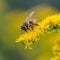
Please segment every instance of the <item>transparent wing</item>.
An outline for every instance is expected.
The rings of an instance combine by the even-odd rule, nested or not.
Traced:
[[[33,18],[32,17],[32,15],[36,12],[34,11],[30,13],[30,15],[25,19],[28,21]]]
[[[30,13],[29,17],[33,17],[31,16],[36,12],[34,11]]]

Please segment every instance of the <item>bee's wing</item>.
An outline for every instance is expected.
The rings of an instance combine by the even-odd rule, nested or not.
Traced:
[[[28,21],[33,18],[32,17],[32,15],[36,12],[34,11],[30,13],[30,15],[25,19]]]
[[[29,17],[33,17],[31,16],[36,12],[34,11],[30,13]]]

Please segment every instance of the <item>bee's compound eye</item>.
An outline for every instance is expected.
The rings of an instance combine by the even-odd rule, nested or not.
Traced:
[[[21,29],[25,29],[26,27],[25,26],[21,26]]]

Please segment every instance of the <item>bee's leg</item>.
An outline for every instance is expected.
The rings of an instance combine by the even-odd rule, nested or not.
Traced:
[[[30,30],[30,26],[28,25],[27,24],[27,29]]]
[[[33,26],[31,26],[31,27],[33,31]]]
[[[30,30],[30,28],[28,28],[26,29]]]
[[[28,32],[26,31],[28,30],[24,29],[25,32]]]
[[[31,24],[30,26],[33,31],[33,25]]]

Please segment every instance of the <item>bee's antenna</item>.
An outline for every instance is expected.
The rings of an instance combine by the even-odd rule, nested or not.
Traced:
[[[32,18],[32,16],[35,12],[36,11],[32,11],[29,16],[28,16],[26,20],[28,20]]]

